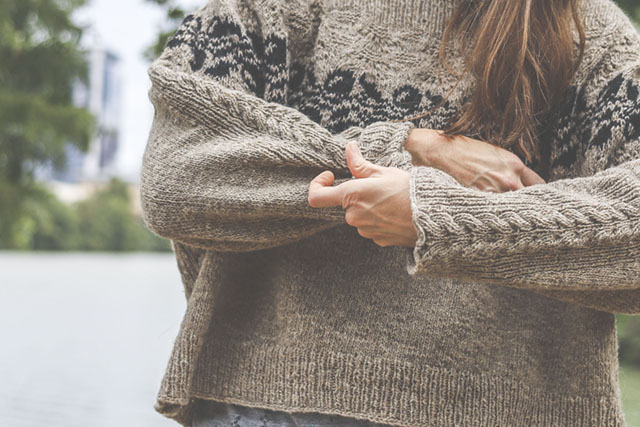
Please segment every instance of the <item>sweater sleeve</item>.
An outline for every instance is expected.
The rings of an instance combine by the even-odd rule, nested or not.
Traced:
[[[640,313],[640,106],[639,102],[640,74],[639,44],[635,32],[625,49],[626,56],[616,56],[617,63],[605,58],[577,92],[570,120],[572,129],[555,129],[558,134],[568,135],[562,143],[560,161],[570,160],[576,176],[505,193],[490,193],[464,187],[446,173],[430,167],[415,167],[410,172],[410,193],[414,225],[419,236],[406,268],[411,275],[435,275],[522,288],[550,297],[609,312]]]
[[[247,11],[247,3],[238,4],[233,0],[213,0],[205,7],[186,19],[159,59],[154,62],[149,71],[151,81],[150,98],[155,108],[154,120],[143,158],[141,177],[141,199],[145,224],[158,235],[196,247],[224,251],[249,251],[269,248],[293,242],[340,224],[345,224],[343,208],[311,208],[308,204],[308,188],[312,179],[324,170],[333,170],[337,184],[352,178],[345,157],[345,148],[348,141],[357,140],[365,158],[378,164],[410,169],[412,156],[402,147],[413,124],[379,121],[333,133],[286,103],[294,70],[290,60],[308,54],[310,43],[304,36],[309,33],[300,22],[315,21],[302,13],[295,21],[299,27],[290,29],[281,10],[287,2],[273,1],[255,2],[261,6]]]

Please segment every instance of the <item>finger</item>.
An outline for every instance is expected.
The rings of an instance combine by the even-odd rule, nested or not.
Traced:
[[[367,229],[363,228],[359,227],[361,228],[357,228],[357,231],[360,236],[364,238],[371,239],[373,239],[375,236],[370,232]]]
[[[544,184],[546,183],[543,178],[540,177],[536,172],[529,168],[525,167],[521,175],[521,179],[524,186],[529,186],[539,184]]]
[[[346,151],[347,164],[352,174],[355,178],[363,178],[368,177],[375,173],[380,171],[380,167],[366,160],[362,155],[356,142],[351,141],[347,144]]]
[[[377,238],[381,238],[382,236],[379,229],[374,227],[361,226],[356,229],[358,229],[358,233],[363,237],[371,239]]]
[[[334,180],[334,174],[330,171],[324,171],[312,180],[309,186],[308,202],[311,207],[318,208],[334,206],[342,206],[342,194],[345,188],[340,185],[332,187]]]

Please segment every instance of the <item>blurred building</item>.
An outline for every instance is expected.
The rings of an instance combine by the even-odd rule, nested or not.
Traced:
[[[97,131],[91,141],[87,152],[82,152],[71,144],[67,144],[65,151],[67,160],[65,168],[61,170],[56,170],[49,164],[42,167],[35,173],[38,179],[44,181],[56,181],[69,184],[93,182],[103,182],[117,174],[116,167],[116,159],[120,142],[120,117],[122,93],[121,87],[120,62],[115,54],[105,49],[93,49],[89,54],[89,79],[88,84],[78,83],[74,86],[73,95],[73,101],[76,106],[87,108],[95,117],[97,125]]]

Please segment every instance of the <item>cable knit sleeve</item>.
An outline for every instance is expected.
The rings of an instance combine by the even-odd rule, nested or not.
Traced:
[[[610,312],[640,313],[640,57],[640,45],[636,31],[607,54],[577,91],[565,129],[555,129],[556,133],[565,135],[556,160],[570,164],[575,176],[504,193],[490,193],[461,186],[454,178],[439,170],[428,167],[416,167],[411,170],[410,189],[414,225],[419,237],[407,267],[409,274],[443,276],[528,289],[546,296]]]
[[[231,0],[212,0],[202,9],[186,19],[159,59],[154,62],[149,71],[152,83],[150,97],[155,108],[155,116],[143,160],[141,176],[141,199],[145,224],[158,235],[198,247],[223,251],[248,251],[268,248],[296,241],[345,222],[343,208],[311,208],[308,204],[308,185],[322,170],[333,170],[337,184],[352,178],[346,163],[345,148],[348,141],[357,140],[365,157],[378,164],[411,169],[411,156],[402,147],[413,124],[378,121],[363,128],[353,127],[335,135],[286,103],[294,77],[292,62],[309,53],[312,31],[306,27],[316,21],[313,8],[297,11],[298,15],[288,19],[282,8],[297,9],[288,3],[274,0],[257,1],[255,9],[248,10],[248,3]]]

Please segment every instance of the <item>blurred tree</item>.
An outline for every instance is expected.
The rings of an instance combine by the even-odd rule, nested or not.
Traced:
[[[640,368],[640,316],[617,316],[617,321],[619,341],[619,354],[621,363],[633,365]]]
[[[157,5],[166,11],[167,21],[164,27],[160,31],[153,45],[146,50],[144,54],[145,58],[151,61],[160,55],[167,42],[173,35],[186,14],[185,10],[177,4],[177,0],[146,0],[146,1]]]
[[[24,199],[20,217],[13,225],[13,237],[12,250],[49,250],[100,251],[171,251],[171,242],[157,236],[147,229],[140,217],[133,214],[130,194],[126,183],[113,177],[107,186],[86,199],[70,205],[65,204],[56,198],[44,184],[37,183],[30,187]]]
[[[144,226],[142,219],[134,215],[131,210],[131,201],[126,183],[116,178],[112,178],[106,188],[98,192],[91,197],[74,205],[78,221],[79,241],[77,249],[93,251],[132,251],[136,250],[153,251],[171,250],[170,242],[155,235]]]
[[[70,20],[72,12],[84,4],[85,0],[0,0],[0,110],[0,247],[11,248],[18,245],[16,226],[24,212],[27,198],[34,194],[34,169],[39,163],[50,160],[56,169],[62,167],[65,161],[65,144],[72,143],[83,150],[87,149],[93,127],[93,119],[88,111],[73,106],[71,96],[73,83],[80,79],[86,81],[87,68],[83,53],[78,44],[83,31]]]
[[[72,208],[59,201],[43,184],[37,184],[29,188],[22,204],[21,215],[12,227],[13,236],[12,249],[25,250],[72,250],[76,248],[78,243],[78,230],[76,216]]]
[[[640,0],[615,0],[628,14],[631,18],[635,20],[636,23],[640,23]]]

